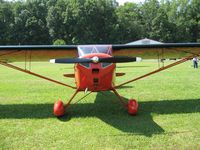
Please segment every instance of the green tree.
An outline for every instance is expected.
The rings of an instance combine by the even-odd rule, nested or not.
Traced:
[[[82,20],[79,20],[78,26],[82,26],[82,28],[80,32],[79,30],[79,37],[82,37],[80,42],[83,43],[85,38],[88,41],[85,43],[110,43],[114,41],[116,37],[113,37],[113,33],[115,28],[116,20],[115,10],[118,5],[115,0],[86,0],[82,8],[83,12],[82,10],[81,16]],[[80,33],[82,31],[83,31],[83,34],[81,36]]]
[[[175,28],[174,33],[174,38],[173,42],[189,42],[191,39],[190,34],[188,29],[189,25],[189,21],[187,16],[188,16],[189,0],[172,0],[171,3],[170,9],[168,13],[169,17],[169,21],[173,23],[174,23]]]
[[[118,6],[117,0],[47,0],[49,1],[42,0],[8,1],[0,0],[0,44],[51,44],[58,39],[62,39],[68,42],[65,44],[80,44],[111,43],[124,43],[146,37],[165,42],[193,42],[200,41],[200,0],[147,0],[143,3],[138,4],[132,3],[127,3],[122,6]]]
[[[191,40],[189,41],[194,42],[198,42],[196,41],[200,42],[200,1],[198,0],[193,0],[189,2],[191,3],[190,4],[189,9],[187,15],[188,15],[187,19],[188,17],[189,27],[189,34],[190,32]]]
[[[120,43],[126,43],[132,41],[137,40],[143,37],[144,36],[143,31],[143,26],[141,20],[140,9],[138,5],[134,3],[125,3],[125,5],[123,6],[119,6],[116,11],[117,17],[117,37],[118,35],[117,42]]]
[[[155,32],[160,32],[158,31],[159,29],[159,21],[158,16],[159,18],[158,14],[159,14],[160,5],[158,1],[159,0],[146,0],[142,6],[141,7],[141,11],[143,27],[144,27],[145,37],[150,38],[157,40],[159,40],[159,35]]]
[[[67,41],[66,33],[65,28],[63,15],[66,9],[66,5],[64,0],[60,0],[56,1],[53,0],[49,1],[47,5],[48,5],[48,13],[46,18],[48,30],[52,41],[55,41],[57,39],[65,39]]]
[[[66,1],[62,0],[57,0],[56,5],[49,8],[47,20],[48,24],[49,32],[52,38],[52,39],[56,39],[60,38],[64,39],[70,43],[67,44],[76,44],[97,43],[109,43],[112,36],[113,25],[115,20],[115,15],[114,11],[117,5],[116,1],[110,0],[70,0]]]
[[[14,15],[12,9],[12,7],[9,2],[0,1],[0,45],[11,44],[11,36],[10,34],[12,25],[14,19]]]
[[[15,12],[14,31],[17,44],[49,44],[49,38],[48,29],[46,26],[46,18],[47,10],[45,1],[33,0],[28,0],[28,1],[20,3],[15,7]]]

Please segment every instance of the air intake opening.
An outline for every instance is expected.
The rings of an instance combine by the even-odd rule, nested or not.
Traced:
[[[98,78],[94,78],[93,80],[93,84],[96,85],[98,85],[99,81],[99,79]]]
[[[94,74],[98,74],[99,73],[99,69],[98,68],[94,68],[93,70],[92,68],[92,73]]]

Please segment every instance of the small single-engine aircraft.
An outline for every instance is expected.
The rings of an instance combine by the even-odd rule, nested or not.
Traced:
[[[134,99],[130,99],[127,104],[124,98],[119,95],[116,89],[130,83],[167,69],[176,65],[180,64],[200,55],[200,43],[166,43],[168,44],[125,45],[75,45],[55,46],[45,45],[11,46],[0,46],[0,64],[13,69],[32,75],[39,77],[44,79],[70,88],[75,89],[75,92],[69,100],[65,105],[61,100],[57,101],[54,105],[54,115],[58,117],[64,115],[66,109],[79,91],[84,91],[87,93],[84,97],[88,95],[93,92],[112,91],[121,101],[127,109],[129,114],[134,115],[137,113],[138,107],[138,102]],[[160,68],[153,71],[149,73],[136,78],[131,79],[125,82],[118,85],[115,84],[115,76],[122,76],[126,73],[115,73],[116,63],[133,62],[140,60],[140,58],[147,59],[181,58],[179,60],[169,65]],[[76,87],[58,81],[27,70],[26,66],[33,61],[49,61],[52,63],[59,63],[66,64],[70,63],[74,64],[74,73],[70,74],[64,74],[65,77],[71,77],[75,78]],[[25,61],[25,68],[21,68],[14,65],[10,63],[15,61]]]

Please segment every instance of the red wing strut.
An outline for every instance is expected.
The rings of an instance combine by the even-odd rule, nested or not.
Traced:
[[[195,55],[190,55],[192,56],[189,56],[178,61],[174,63],[168,65],[164,67],[158,69],[146,74],[130,80],[120,84],[114,87],[117,88],[118,88],[124,85],[128,84],[132,82],[134,82],[138,80],[142,79],[154,74],[170,68],[174,66],[178,65],[187,61],[191,59],[197,55],[193,56]]]
[[[74,87],[69,85],[58,81],[44,76],[38,74],[24,69],[18,67],[14,65],[13,65],[3,62],[0,61],[0,64],[13,69],[26,73],[31,75],[36,76],[40,78],[44,79],[51,82],[65,86],[69,87],[73,89],[77,89]]]
[[[180,61],[173,63],[169,65],[153,71],[149,73],[139,77],[135,78],[116,86],[116,88],[124,85],[141,79],[151,75],[167,69],[174,66],[182,63],[194,57],[200,56],[200,43],[165,43],[161,44],[154,44],[134,45],[113,45],[112,47],[113,51],[113,55],[116,56],[121,55],[119,56],[126,55],[133,57],[140,57],[143,59],[157,59],[176,58],[182,58]]]
[[[13,69],[41,78],[54,83],[69,87],[74,89],[76,88],[72,86],[58,81],[44,76],[38,74],[30,71],[30,70],[27,70],[28,65],[29,63],[29,69],[31,68],[31,62],[34,61],[48,61],[53,58],[74,57],[78,56],[77,55],[77,47],[72,45],[64,46],[58,46],[40,45],[29,45],[25,46],[0,46],[0,64]],[[10,62],[25,62],[25,69],[23,69],[9,63]]]

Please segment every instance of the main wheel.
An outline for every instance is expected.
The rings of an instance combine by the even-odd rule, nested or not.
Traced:
[[[57,101],[54,105],[53,111],[55,116],[58,117],[59,117],[63,116],[65,112],[65,108],[63,103],[60,99],[59,101]]]
[[[128,103],[128,113],[131,115],[136,115],[138,110],[138,104],[136,100],[134,99],[130,99]]]

